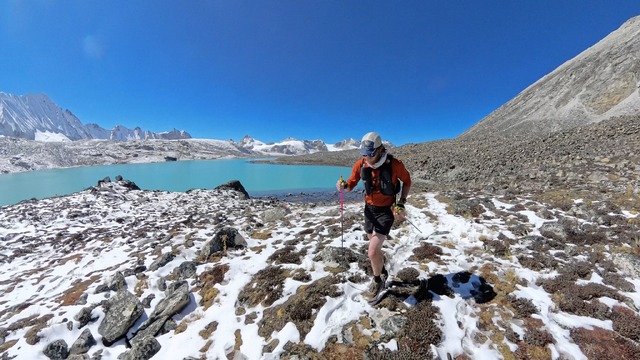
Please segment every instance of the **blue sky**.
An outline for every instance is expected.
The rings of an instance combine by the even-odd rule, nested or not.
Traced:
[[[312,1],[308,0],[262,1],[189,1],[0,0],[0,91],[14,94],[45,93],[61,107],[72,111],[83,123],[96,123],[109,129],[118,124],[154,131],[168,131],[174,127],[190,132],[193,137],[240,140],[245,134],[266,142],[292,137],[300,139],[324,139],[328,144],[376,130],[395,145],[455,137],[547,73],[582,52],[640,12],[639,0],[437,1]]]

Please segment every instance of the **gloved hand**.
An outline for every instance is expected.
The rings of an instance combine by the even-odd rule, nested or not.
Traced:
[[[338,180],[336,184],[336,188],[339,192],[340,191],[347,189],[347,185],[346,180],[345,182],[342,178]]]
[[[393,209],[394,216],[396,221],[401,222],[405,221],[406,219],[406,213],[405,209],[404,204],[396,204]]]

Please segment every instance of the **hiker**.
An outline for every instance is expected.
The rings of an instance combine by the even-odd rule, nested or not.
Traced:
[[[364,209],[365,225],[365,231],[369,240],[368,255],[373,271],[373,279],[369,289],[365,296],[369,301],[375,299],[379,292],[383,289],[388,273],[384,265],[382,246],[396,218],[401,221],[405,219],[404,206],[411,187],[411,180],[410,175],[402,162],[388,153],[378,133],[369,131],[362,139],[360,147],[361,158],[353,165],[351,176],[345,181],[338,180],[336,186],[339,191],[343,190],[348,192],[353,190],[362,178],[365,190],[365,205]],[[396,196],[400,192],[400,199],[396,202]]]

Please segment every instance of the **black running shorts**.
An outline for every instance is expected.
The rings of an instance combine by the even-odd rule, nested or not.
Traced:
[[[376,233],[383,235],[388,235],[394,222],[394,217],[391,206],[381,207],[365,204],[364,214],[365,218],[365,232],[370,235],[375,230]]]

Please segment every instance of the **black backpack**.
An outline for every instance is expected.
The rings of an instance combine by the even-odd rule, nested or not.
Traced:
[[[387,154],[387,161],[383,165],[379,167],[379,189],[382,194],[390,196],[394,196],[400,192],[401,188],[400,181],[396,181],[395,187],[392,181],[392,170],[393,156]],[[370,167],[365,167],[365,162],[363,158],[361,166],[361,178],[364,184],[366,194],[369,195],[374,191],[372,172],[374,170]]]

